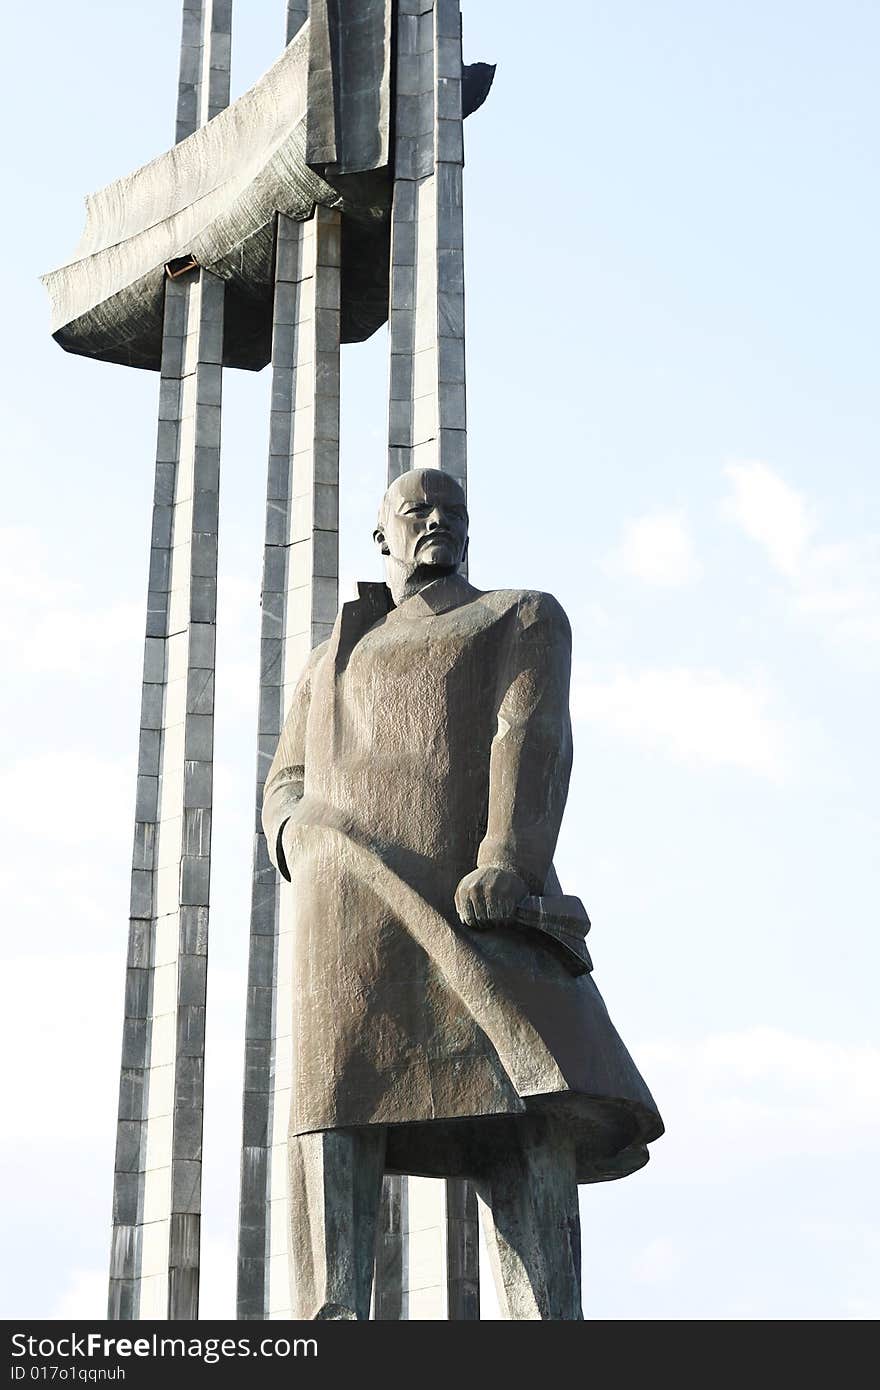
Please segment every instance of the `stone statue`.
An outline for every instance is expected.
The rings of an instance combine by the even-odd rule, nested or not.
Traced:
[[[558,947],[579,934],[551,863],[567,796],[572,753],[568,701],[571,637],[566,616],[552,595],[528,590],[479,591],[460,573],[469,540],[464,492],[448,474],[427,468],[404,473],[386,492],[374,537],[385,559],[386,584],[360,584],[358,600],[344,604],[329,640],[314,650],[299,682],[266,785],[263,820],[272,859],[295,891],[293,1091],[289,1138],[292,1281],[295,1317],[366,1319],[369,1311],[377,1216],[383,1172],[468,1177],[481,1198],[501,1306],[512,1319],[581,1319],[578,1184],[626,1176],[648,1161],[647,1144],[664,1130],[652,1097],[607,1016],[581,939],[579,954]]]

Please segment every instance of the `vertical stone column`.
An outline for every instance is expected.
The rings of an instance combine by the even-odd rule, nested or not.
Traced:
[[[176,141],[180,142],[226,107],[229,103],[231,54],[231,22],[232,0],[184,0],[183,11],[176,130]]]
[[[395,175],[392,215],[390,338],[389,473],[391,479],[412,467],[441,467],[466,484],[466,416],[464,326],[462,84],[461,18],[458,0],[399,0],[395,123]]]
[[[389,445],[388,481],[413,467],[439,467],[451,473],[467,489],[463,234],[462,44],[459,0],[398,0],[394,171],[391,246]],[[377,1318],[447,1318],[459,1320],[479,1318],[479,1277],[476,1197],[468,1183],[387,1177],[383,1198],[381,1257],[377,1264],[375,1307]]]
[[[377,1263],[376,1319],[437,1320],[479,1320],[479,1260],[476,1197],[470,1184],[460,1181],[441,1181],[410,1177],[386,1180],[389,1184],[383,1213],[389,1213],[379,1250],[385,1264],[381,1274]]]
[[[289,44],[309,17],[309,0],[287,0],[286,33],[286,43]]]
[[[383,1186],[374,1278],[372,1317],[376,1320],[407,1320],[408,1312],[408,1181],[400,1176],[386,1177]]]
[[[157,455],[142,703],[129,950],[114,1201],[114,1232],[109,1313],[110,1318],[194,1318],[197,1314],[208,911],[211,829],[218,505],[224,283],[210,273],[198,270],[166,286]]]
[[[219,466],[224,293],[222,280],[197,269],[184,278],[166,283],[156,464],[149,577],[124,1021],[113,1201],[113,1224],[108,1318],[195,1318],[198,1307],[202,1121],[213,756],[213,717]],[[228,101],[232,0],[184,0],[176,134],[179,141]]]
[[[255,838],[247,1016],[238,1278],[238,1317],[246,1319],[289,1318],[286,1146],[292,1063],[292,893],[280,893],[277,874],[270,862],[260,820],[263,787],[298,676],[311,648],[330,636],[338,602],[338,507],[341,230],[339,212],[318,208],[309,222],[298,223],[283,214],[278,217],[273,333],[270,444],[262,598],[261,657]]]

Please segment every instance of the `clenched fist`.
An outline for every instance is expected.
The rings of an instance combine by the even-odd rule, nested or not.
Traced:
[[[455,906],[462,923],[471,927],[488,927],[497,923],[511,922],[517,907],[529,891],[527,884],[517,874],[505,869],[494,867],[477,868],[461,880],[455,894]]]

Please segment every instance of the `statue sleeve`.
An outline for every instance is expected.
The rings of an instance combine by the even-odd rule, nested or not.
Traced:
[[[477,867],[499,866],[515,872],[526,881],[532,893],[542,894],[551,865],[566,801],[572,761],[572,747],[569,705],[571,630],[564,611],[550,594],[528,593],[521,597],[498,687],[497,727],[491,747],[488,825],[477,856]]]
[[[286,880],[291,877],[281,844],[284,828],[304,794],[306,729],[311,695],[312,675],[316,664],[326,647],[326,642],[312,651],[296,686],[276,752],[265,783],[262,808],[262,821],[270,859]]]

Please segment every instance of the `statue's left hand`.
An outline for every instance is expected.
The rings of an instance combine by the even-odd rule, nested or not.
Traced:
[[[499,867],[483,867],[472,871],[461,880],[455,894],[455,906],[462,923],[471,927],[484,927],[511,921],[519,904],[529,893],[528,885],[515,873]]]

